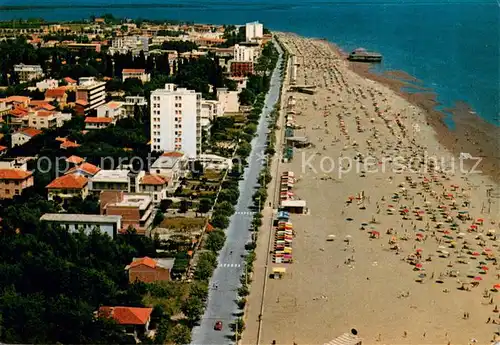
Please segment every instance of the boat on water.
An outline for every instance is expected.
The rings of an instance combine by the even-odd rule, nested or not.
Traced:
[[[349,54],[348,60],[352,61],[363,62],[381,62],[382,60],[382,55],[379,53],[366,51],[366,49],[362,48],[358,48]]]

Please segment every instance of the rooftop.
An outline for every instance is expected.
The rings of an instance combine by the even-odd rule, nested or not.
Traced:
[[[112,123],[113,121],[113,119],[112,118],[102,117],[86,117],[85,119],[85,123]]]
[[[115,223],[121,221],[121,216],[113,215],[98,215],[76,214],[52,213],[47,213],[42,215],[40,219],[42,221],[47,221],[70,222],[93,223]]]
[[[111,318],[115,320],[118,324],[125,325],[145,325],[149,319],[152,312],[153,308],[121,307],[123,306],[113,307],[103,306],[99,308],[99,316],[104,317]]]
[[[0,169],[0,179],[3,180],[23,180],[31,176],[32,172],[25,171],[21,169]]]
[[[42,131],[37,129],[31,128],[27,128],[17,133],[20,133],[30,137],[33,137],[42,133]]]
[[[148,267],[153,268],[159,267],[167,269],[172,269],[175,260],[173,259],[158,258],[142,257],[144,258],[134,258],[132,262],[124,268],[127,270],[131,268],[136,267],[142,265],[144,265]]]
[[[122,73],[145,73],[145,69],[124,69],[123,68]]]
[[[145,175],[141,180],[140,183],[146,185],[163,185],[167,183],[167,182],[164,178],[159,175],[153,174],[147,174],[149,175]]]
[[[80,171],[82,171],[91,175],[94,175],[98,173],[101,169],[98,167],[90,163],[86,162],[83,163],[76,167],[74,167],[67,172],[68,173],[74,173]]]
[[[156,169],[170,169],[174,168],[181,159],[181,157],[177,156],[160,156],[151,166],[151,168]]]
[[[128,178],[129,170],[100,170],[96,175],[92,177],[92,182],[119,182],[128,183]]]
[[[51,189],[82,189],[87,185],[88,181],[86,177],[79,175],[73,174],[69,174],[57,178],[53,180],[50,184],[45,187]]]

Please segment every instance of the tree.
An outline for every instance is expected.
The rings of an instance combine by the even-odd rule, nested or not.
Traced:
[[[186,299],[181,307],[181,309],[184,314],[190,323],[190,324],[194,325],[197,321],[199,321],[204,310],[204,305],[203,301],[199,298],[194,296],[190,296],[190,298]]]
[[[225,233],[221,230],[216,230],[209,233],[206,244],[206,248],[212,251],[217,252],[221,249],[223,248],[226,238]]]
[[[218,198],[221,202],[224,201],[228,201],[232,204],[235,205],[237,202],[239,197],[239,193],[238,189],[234,188],[226,188],[228,189],[223,189],[219,194],[219,198]]]
[[[208,294],[208,286],[207,282],[201,281],[195,281],[191,284],[190,291],[190,296],[196,297],[203,301],[206,301]]]
[[[209,212],[212,206],[212,202],[211,200],[206,198],[201,198],[198,207],[198,212],[204,214]]]
[[[211,218],[210,223],[215,227],[221,229],[226,229],[229,224],[229,220],[226,215],[220,214],[216,214]]]
[[[234,206],[228,201],[222,201],[216,205],[214,210],[217,214],[221,214],[227,216],[227,217],[231,216],[234,212]]]
[[[161,211],[157,211],[153,220],[153,226],[157,226],[161,224],[165,217],[163,213]]]
[[[216,255],[211,252],[204,252],[199,255],[197,266],[196,270],[194,275],[197,280],[203,281],[207,281],[211,277],[212,273],[216,266],[217,262]]]
[[[169,338],[172,341],[177,345],[182,345],[189,344],[191,341],[191,334],[190,329],[186,326],[182,324],[176,324],[172,329]]]
[[[186,213],[189,209],[189,204],[187,200],[181,200],[179,210],[180,213]]]

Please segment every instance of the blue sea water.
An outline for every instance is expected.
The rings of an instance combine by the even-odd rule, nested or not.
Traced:
[[[47,5],[52,7],[42,9],[0,10],[0,20],[42,17],[48,20],[71,20],[87,18],[91,15],[111,13],[119,17],[181,20],[217,24],[235,24],[258,20],[270,29],[295,32],[305,36],[325,38],[336,43],[346,51],[359,47],[381,52],[385,57],[381,70],[395,69],[405,71],[422,81],[423,85],[436,91],[443,108],[453,106],[456,101],[463,101],[469,104],[476,113],[491,123],[500,125],[500,8],[496,1],[476,1],[472,0],[450,1],[439,0],[433,1],[415,0],[411,1],[349,0],[335,1],[313,0],[276,0],[272,1],[254,0],[143,0],[65,0],[0,0],[0,6]],[[82,8],[78,5],[104,4],[113,4],[113,8]],[[149,4],[164,4],[166,7],[154,7]],[[126,5],[141,4],[139,8]]]

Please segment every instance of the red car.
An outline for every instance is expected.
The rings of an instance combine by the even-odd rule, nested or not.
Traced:
[[[223,325],[222,321],[216,321],[215,325],[214,326],[214,330],[221,331],[223,327]]]

